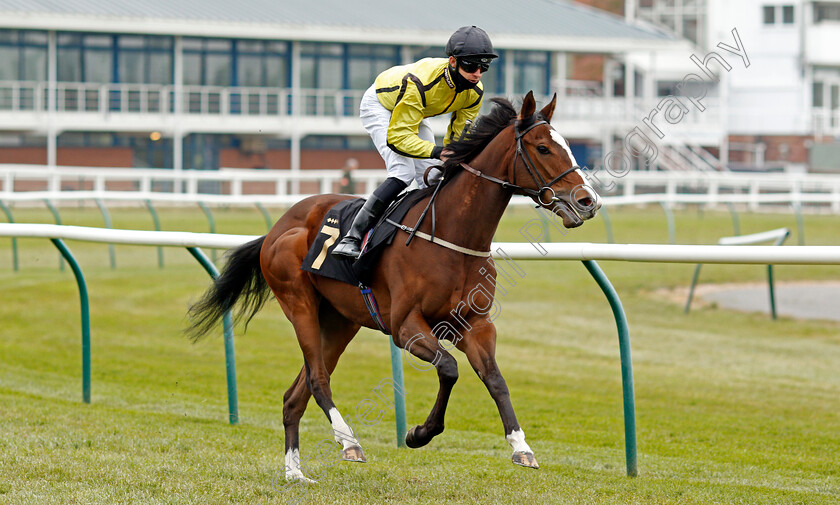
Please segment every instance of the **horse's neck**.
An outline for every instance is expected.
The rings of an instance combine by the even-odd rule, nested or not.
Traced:
[[[512,195],[500,185],[465,172],[458,175],[443,189],[438,197],[439,201],[437,221],[441,236],[462,246],[478,250],[488,250],[498,225]],[[508,163],[494,164],[482,163],[478,157],[471,166],[484,174],[506,180],[507,175],[503,167]]]

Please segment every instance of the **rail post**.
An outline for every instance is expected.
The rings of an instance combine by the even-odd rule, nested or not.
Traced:
[[[54,220],[57,225],[61,225],[63,224],[58,210],[52,203],[48,198],[44,198],[44,203],[53,216]],[[60,271],[64,271],[64,262],[63,257],[59,254],[59,267]]]
[[[614,240],[612,224],[606,206],[602,206],[598,214],[602,216],[605,224],[605,228],[607,237],[607,242],[613,245]]]
[[[74,256],[61,239],[53,238],[51,241],[70,265],[75,277],[78,287],[80,299],[82,341],[82,395],[84,403],[91,403],[91,365],[90,322],[89,299],[85,279],[80,267]]]
[[[659,202],[666,216],[669,240],[669,244],[676,244],[676,237],[674,216],[669,203],[665,202]]]
[[[159,217],[156,210],[153,205],[150,199],[146,199],[145,202],[146,206],[150,213],[152,217],[154,226],[156,231],[161,231],[161,226]],[[157,247],[158,256],[158,260],[159,268],[164,268],[164,262],[163,249],[161,245]]]
[[[216,233],[216,225],[214,217],[209,207],[203,202],[199,201],[198,204],[201,209],[204,213],[207,218],[210,233]],[[216,250],[212,248],[211,253],[212,260],[215,264],[216,258],[217,260]]]
[[[389,335],[392,371],[392,379],[395,385],[394,390],[394,398],[395,418],[397,445],[399,447],[406,447],[405,439],[407,432],[405,393],[404,379],[402,359],[402,351],[394,344],[393,340]]]
[[[255,202],[255,205],[261,213],[263,217],[268,231],[272,229],[274,223],[273,222],[270,215],[263,205],[259,202]]]
[[[623,397],[625,440],[626,472],[628,476],[633,477],[638,476],[635,405],[631,351],[629,337],[629,329],[625,313],[620,300],[614,288],[595,260],[583,260],[584,265],[607,297],[615,319],[618,333],[620,354]]]
[[[730,213],[731,218],[733,227],[733,235],[737,236],[740,235],[740,225],[739,216],[734,206],[731,202],[727,202],[726,205]]]
[[[797,231],[798,245],[803,246],[805,245],[804,225],[804,221],[802,213],[801,204],[798,202],[794,202],[793,206],[795,213],[797,225]]]
[[[19,260],[17,244],[17,237],[11,237],[12,255],[13,271],[19,271]],[[15,222],[12,214],[9,208],[0,200],[0,209],[2,209],[6,216],[9,223],[13,223]]]
[[[107,229],[113,229],[112,221],[109,213],[102,199],[96,197],[95,201],[102,215],[105,224]],[[109,249],[110,263],[111,269],[116,269],[115,249],[114,244],[108,243]]]
[[[236,377],[235,356],[233,326],[231,311],[226,311],[223,318],[226,370],[228,396],[229,418],[230,424],[235,425],[239,423],[238,400]],[[199,262],[214,280],[219,276],[219,271],[206,255],[197,247],[187,247],[187,249]]]
[[[781,246],[790,234],[790,230],[786,228],[778,229],[742,236],[724,237],[718,240],[718,245],[743,245],[754,244],[773,240],[773,246]],[[774,285],[773,268],[773,264],[767,264],[767,270],[770,310],[772,319],[777,319]],[[684,313],[689,313],[691,304],[702,264],[698,263],[695,270],[684,310]]]

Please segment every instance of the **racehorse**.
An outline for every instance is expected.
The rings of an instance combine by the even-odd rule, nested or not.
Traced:
[[[427,193],[402,220],[413,225],[435,191],[436,219],[423,221],[417,232],[434,235],[434,241],[415,238],[408,244],[398,239],[383,251],[371,277],[370,287],[395,345],[435,367],[439,381],[438,396],[425,422],[409,430],[405,442],[414,449],[425,445],[444,430],[444,417],[451,391],[458,377],[457,361],[448,351],[453,345],[465,354],[497,405],[507,439],[513,451],[513,463],[538,469],[538,463],[516,418],[507,386],[495,360],[496,330],[486,311],[476,310],[474,287],[485,280],[486,296],[494,297],[496,270],[490,257],[491,241],[511,197],[516,193],[530,197],[535,204],[557,214],[568,229],[594,217],[601,204],[598,196],[586,180],[565,139],[550,125],[557,95],[537,114],[533,94],[528,92],[518,113],[506,99],[493,99],[494,107],[460,140],[448,145],[454,154],[443,164],[440,185],[420,190]],[[285,478],[308,481],[301,469],[299,457],[299,422],[312,394],[331,424],[344,461],[366,461],[360,444],[333,402],[329,379],[343,351],[361,327],[378,328],[357,287],[300,269],[303,260],[320,231],[327,210],[350,196],[330,195],[310,196],[291,207],[266,235],[230,251],[223,272],[190,311],[194,341],[201,337],[229,310],[239,305],[238,317],[249,321],[273,293],[293,326],[304,358],[304,365],[284,396]],[[441,336],[440,325],[445,323],[452,330]],[[452,342],[444,347],[438,338]]]

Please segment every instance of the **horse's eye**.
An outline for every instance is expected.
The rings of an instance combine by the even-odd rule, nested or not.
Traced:
[[[549,154],[550,150],[544,145],[539,145],[537,148],[538,152],[542,154]]]

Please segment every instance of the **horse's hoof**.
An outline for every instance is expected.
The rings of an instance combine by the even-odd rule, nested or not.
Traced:
[[[429,442],[423,442],[416,437],[416,430],[421,427],[419,425],[411,428],[407,433],[405,438],[405,442],[408,447],[413,449],[422,447]]]
[[[512,461],[514,464],[530,468],[538,469],[539,467],[537,462],[533,453],[529,452],[519,451],[513,452]]]
[[[307,484],[315,484],[315,481],[304,476],[300,470],[298,470],[293,472],[288,470],[285,474],[285,481],[298,481]]]
[[[350,446],[352,447],[345,448],[342,452],[342,458],[344,461],[357,462],[366,462],[366,458],[361,447],[359,446]]]

